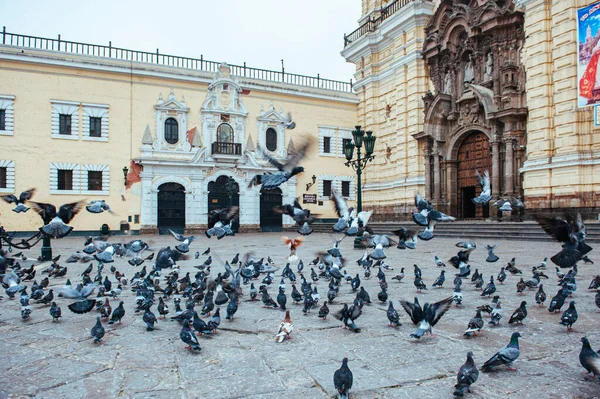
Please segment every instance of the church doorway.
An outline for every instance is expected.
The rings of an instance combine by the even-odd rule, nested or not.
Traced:
[[[183,233],[186,225],[185,220],[185,211],[186,207],[185,194],[185,190],[183,186],[177,183],[164,183],[158,187],[158,226],[159,234],[168,234],[170,229],[178,233]]]
[[[489,203],[483,206],[475,205],[471,200],[480,194],[482,190],[475,173],[477,169],[481,175],[487,169],[491,180],[492,174],[492,159],[489,140],[483,132],[476,131],[469,134],[462,142],[459,148],[457,156],[457,201],[458,217],[464,219],[481,218],[485,218],[489,217]]]
[[[226,176],[220,176],[214,181],[208,183],[208,211],[210,212],[214,210],[226,208],[232,206],[239,206],[239,185],[233,178]],[[233,233],[238,231],[239,222],[237,219],[231,222],[231,226]]]
[[[261,190],[260,205],[260,226],[262,231],[269,232],[277,232],[282,231],[282,215],[273,211],[273,207],[282,206],[282,191],[278,188],[267,190]]]

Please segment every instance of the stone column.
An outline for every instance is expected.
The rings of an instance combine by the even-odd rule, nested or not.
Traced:
[[[506,195],[510,196],[514,195],[514,156],[513,145],[514,141],[511,137],[505,140],[505,184],[504,186]]]
[[[433,147],[434,167],[434,174],[433,201],[436,203],[440,201],[441,195],[441,188],[440,161],[439,147],[436,140]]]
[[[446,168],[446,174],[447,200],[449,203],[448,209],[446,209],[449,215],[453,216],[457,216],[457,211],[458,207],[457,200],[457,164],[456,160],[448,160],[445,162]]]
[[[424,198],[429,199],[431,198],[432,175],[431,164],[430,160],[431,156],[431,152],[429,148],[429,144],[425,141],[423,151],[423,155],[425,166],[425,187]]]
[[[491,181],[492,197],[499,197],[501,192],[500,187],[500,163],[499,142],[495,140],[491,142],[492,148],[492,176]]]

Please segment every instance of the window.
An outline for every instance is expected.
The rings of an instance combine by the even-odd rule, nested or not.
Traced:
[[[331,192],[332,182],[331,180],[324,180],[323,183],[323,196],[327,197],[331,196]]]
[[[59,117],[59,134],[64,135],[71,135],[71,115],[64,114],[60,114]]]
[[[165,122],[165,131],[164,133],[165,141],[170,144],[176,144],[178,141],[178,125],[177,121],[173,118],[168,118]]]
[[[232,128],[229,124],[223,123],[217,127],[217,142],[224,142],[233,143],[234,141],[233,129]]]
[[[0,109],[0,130],[6,130],[6,110],[2,109]]]
[[[342,181],[341,184],[341,188],[342,196],[345,197],[350,197],[350,181]]]
[[[0,188],[7,188],[7,167],[0,167]]]
[[[100,117],[90,117],[89,120],[89,137],[101,137],[102,128],[101,127],[102,118]]]
[[[87,190],[90,191],[102,191],[102,176],[103,172],[101,171],[88,171],[88,179]]]
[[[15,96],[7,95],[0,95],[0,135],[13,135],[14,108],[14,102]]]
[[[277,148],[277,134],[276,130],[272,128],[268,128],[266,132],[266,148],[270,151],[275,151]]]
[[[57,184],[57,189],[60,190],[73,190],[73,170],[71,170],[59,169],[57,175],[58,179]]]
[[[329,154],[331,151],[331,137],[323,137],[323,152]]]

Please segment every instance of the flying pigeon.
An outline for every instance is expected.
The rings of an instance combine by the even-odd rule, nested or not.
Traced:
[[[112,214],[114,214],[114,213],[110,207],[105,201],[106,200],[92,200],[86,205],[86,209],[88,212],[97,214],[106,211]]]
[[[500,211],[504,211],[511,212],[515,209],[513,208],[522,209],[525,207],[523,203],[517,198],[511,197],[513,198],[504,199],[500,199],[493,203],[492,206],[497,207]]]
[[[237,219],[239,212],[239,206],[233,206],[227,208],[210,211],[208,218],[208,225],[209,229],[204,234],[209,238],[216,236],[219,240],[228,235],[235,235],[231,229],[231,224],[233,220]]]
[[[258,149],[277,170],[276,172],[272,173],[269,172],[262,174],[255,175],[248,185],[248,189],[254,186],[262,185],[263,189],[273,189],[288,181],[292,177],[304,171],[304,167],[298,165],[299,163],[306,154],[311,145],[312,141],[306,141],[299,149],[298,151],[290,152],[287,162],[283,164],[273,158],[264,150],[260,146]]]
[[[499,260],[499,257],[495,255],[494,250],[496,248],[497,244],[496,245],[490,246],[491,245],[486,245],[486,248],[488,252],[488,256],[486,260],[486,262],[490,262],[491,263],[495,262]]]
[[[488,203],[491,199],[491,195],[490,178],[488,170],[484,170],[483,176],[479,174],[478,170],[474,170],[479,183],[482,187],[482,191],[478,197],[472,198],[472,203],[484,205]]]
[[[409,336],[419,339],[427,332],[432,333],[432,328],[450,307],[453,301],[451,297],[432,304],[426,303],[422,309],[415,297],[415,303],[411,303],[402,299],[400,302],[402,306],[411,318],[413,324],[418,325],[418,329]]]
[[[569,268],[574,266],[585,255],[593,249],[585,243],[587,232],[586,226],[583,222],[580,213],[575,216],[569,215],[566,220],[555,217],[536,217],[536,221],[540,224],[543,230],[557,241],[563,243],[561,251],[551,257],[551,261],[562,268]]]
[[[397,248],[400,249],[415,249],[417,241],[418,230],[414,229],[407,229],[403,227],[398,229],[391,232],[398,237],[398,241]]]
[[[17,213],[26,212],[29,210],[29,207],[25,206],[25,203],[35,194],[36,190],[35,188],[27,190],[21,193],[18,198],[13,194],[2,196],[0,198],[9,203],[15,203],[16,205],[12,210]]]
[[[289,111],[284,122],[284,127],[291,130],[295,128],[296,127],[296,123],[292,121],[292,116],[290,112]]]
[[[297,230],[299,234],[304,235],[310,235],[314,230],[309,226],[314,220],[310,210],[302,208],[297,199],[296,198],[293,205],[289,204],[284,205],[273,208],[274,212],[278,213],[285,214],[293,218],[296,223],[301,227]]]
[[[482,371],[486,372],[497,366],[502,365],[507,365],[510,370],[517,370],[510,367],[515,360],[519,357],[520,353],[518,339],[522,335],[518,332],[514,332],[511,337],[510,342],[487,361],[482,365]]]
[[[83,208],[85,201],[71,203],[62,205],[57,213],[55,205],[45,203],[31,202],[33,208],[41,217],[45,225],[39,229],[45,235],[55,238],[62,238],[68,235],[74,228],[68,225],[68,224],[79,211]]]
[[[189,244],[196,238],[193,236],[185,237],[182,235],[177,233],[170,229],[169,230],[169,231],[173,237],[177,240],[181,242],[182,243],[176,246],[175,245],[175,249],[182,253],[186,253],[189,252]]]

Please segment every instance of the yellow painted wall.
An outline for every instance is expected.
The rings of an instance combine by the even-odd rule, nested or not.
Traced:
[[[94,215],[83,211],[71,224],[78,230],[98,230],[102,223],[108,223],[112,229],[118,229],[120,220],[127,220],[128,215],[140,214],[139,183],[130,190],[124,191],[122,167],[130,165],[130,160],[139,157],[142,138],[147,125],[155,136],[155,107],[160,93],[165,100],[172,89],[178,101],[183,96],[189,109],[188,130],[196,127],[201,135],[200,109],[205,99],[212,74],[148,65],[138,65],[132,70],[122,69],[127,63],[106,59],[28,50],[25,56],[19,56],[20,49],[0,45],[0,95],[14,95],[14,136],[0,136],[0,159],[15,160],[15,194],[34,186],[38,191],[33,200],[58,205],[82,199],[105,199],[117,214]],[[241,96],[249,112],[246,128],[246,140],[250,135],[255,146],[258,142],[257,119],[262,107],[266,110],[272,101],[275,108],[291,112],[297,125],[296,129],[286,131],[285,147],[292,135],[298,138],[311,136],[318,143],[318,125],[337,126],[351,128],[356,124],[356,96],[350,93],[335,92],[254,80],[239,80],[243,89],[252,86],[250,94]],[[77,141],[51,138],[51,100],[109,104],[109,142],[90,142],[81,140],[83,107],[80,111],[79,127],[80,137]],[[82,164],[110,164],[110,195],[50,195],[50,162],[68,162]],[[314,145],[313,150],[302,163],[306,171],[298,177],[298,193],[303,193],[312,175],[322,173],[353,176],[354,172],[343,165],[344,158],[327,158],[318,156],[318,145]],[[9,231],[36,230],[42,220],[32,211],[18,215],[11,212],[11,205],[4,203],[0,207],[0,223]],[[315,206],[314,212],[326,217],[334,217],[332,205],[327,202],[322,207]],[[66,65],[43,65],[47,61]],[[316,184],[308,193],[316,193]],[[132,229],[138,229],[139,225],[131,224]],[[114,72],[105,70],[111,68],[119,69]]]

